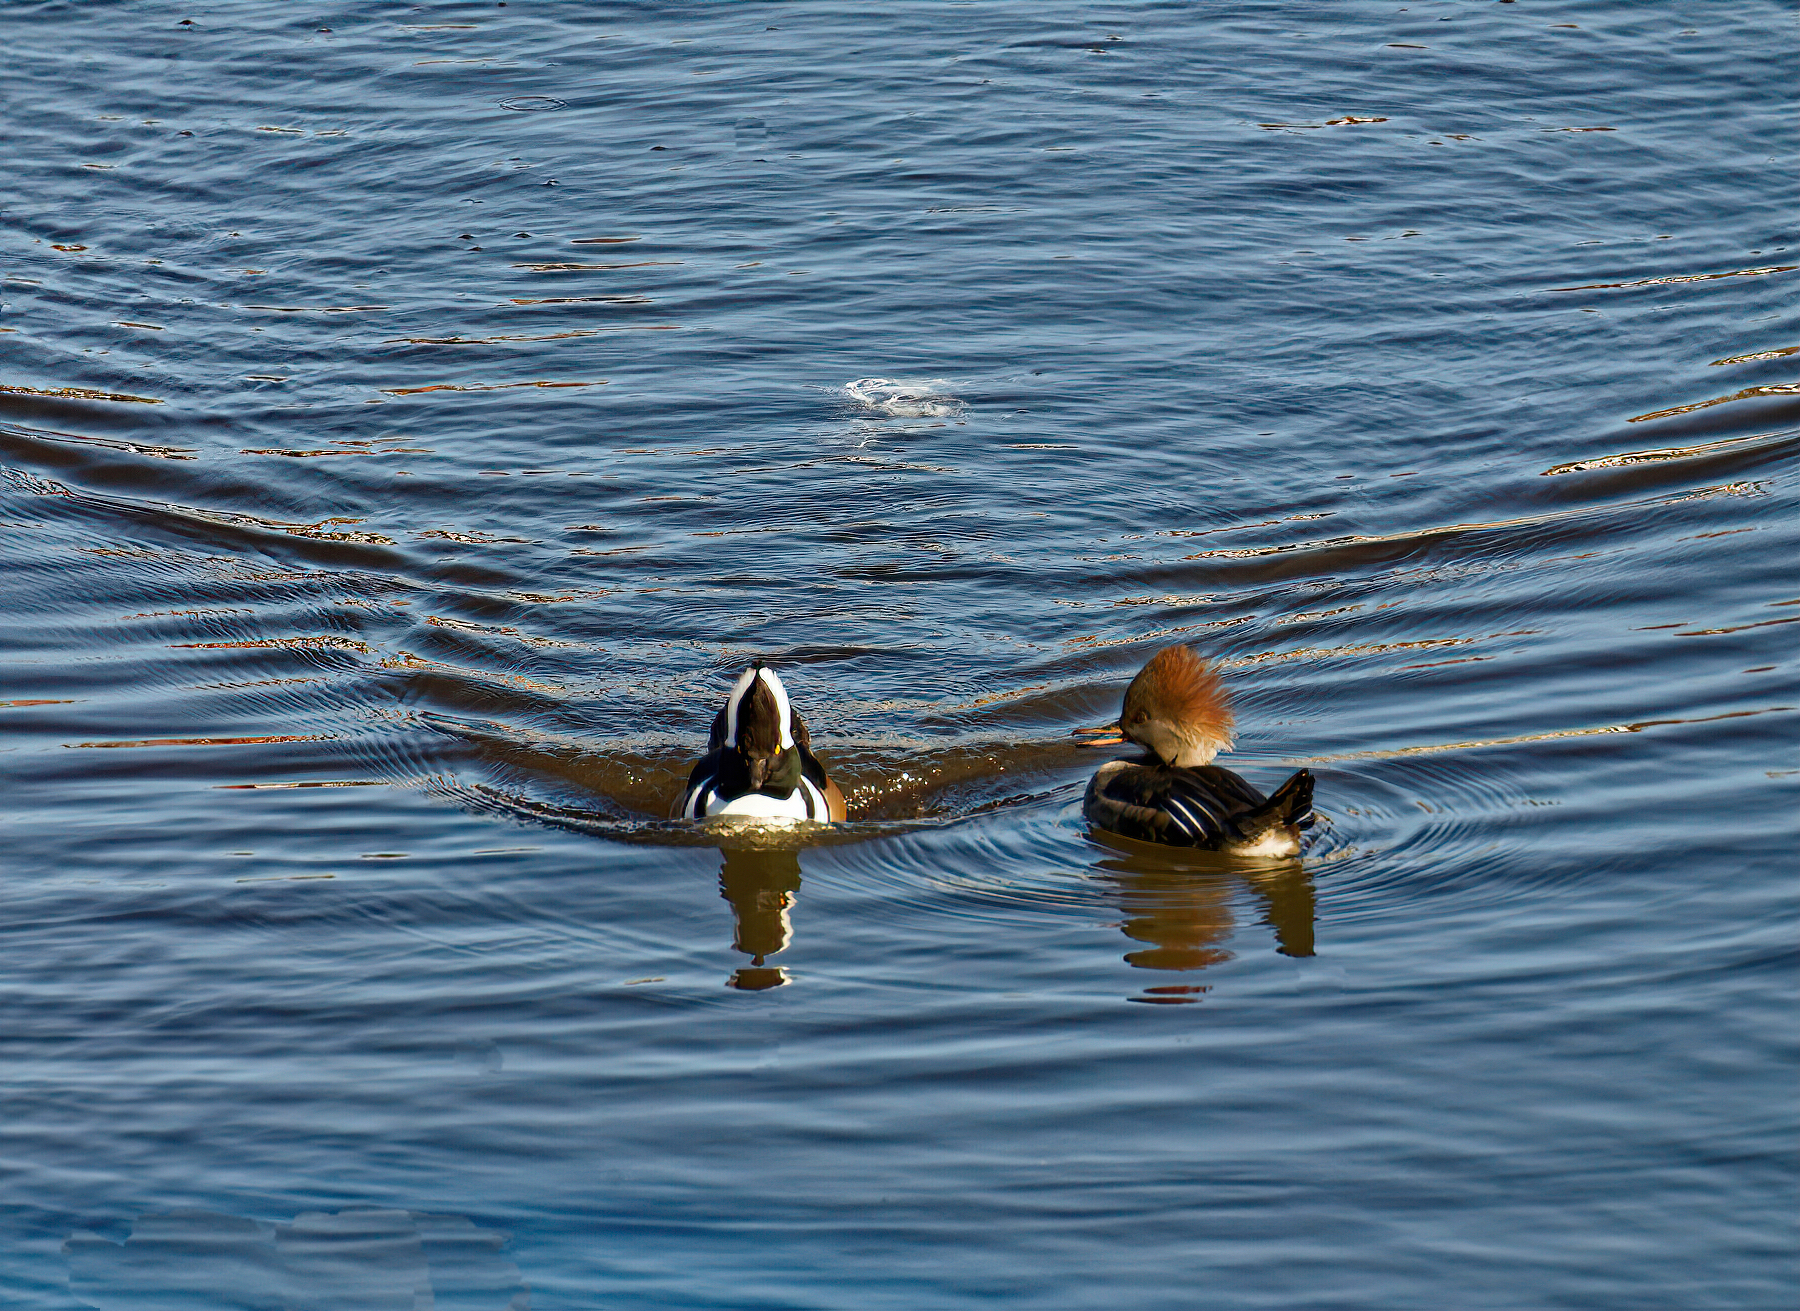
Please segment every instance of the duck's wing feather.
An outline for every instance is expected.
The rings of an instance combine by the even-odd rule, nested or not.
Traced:
[[[825,799],[829,818],[833,821],[841,822],[847,819],[847,805],[841,789],[829,779],[823,765],[809,749],[810,738],[801,741],[800,734],[804,732],[804,726],[796,714],[795,719],[795,736],[800,745],[800,757],[804,777],[817,787]]]
[[[1302,769],[1291,776],[1265,801],[1259,804],[1237,822],[1239,830],[1245,837],[1252,837],[1281,825],[1286,825],[1298,830],[1310,829],[1314,821],[1312,806],[1314,779],[1309,771]]]
[[[708,794],[719,791],[726,782],[724,775],[731,773],[741,774],[741,763],[733,771],[728,765],[739,761],[736,751],[715,748],[697,762],[690,773],[687,784],[672,808],[672,818],[694,818],[704,814]],[[697,808],[694,802],[700,797]]]
[[[1238,821],[1264,804],[1265,798],[1237,774],[1219,767],[1179,768],[1118,761],[1101,768],[1089,787],[1084,808],[1090,821],[1104,829],[1145,841],[1177,846],[1216,847],[1240,837]]]

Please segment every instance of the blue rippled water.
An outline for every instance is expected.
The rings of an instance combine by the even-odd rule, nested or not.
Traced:
[[[1794,751],[1799,398],[1791,9],[1761,0],[1015,4],[127,3],[7,4],[0,303],[0,1301],[31,1310],[721,1308],[1785,1308],[1795,1280]],[[1321,822],[1301,863],[1237,866],[1120,850],[1086,835],[1074,729],[1104,721],[1141,661],[1176,640],[1220,660],[1241,714],[1234,766],[1265,787],[1300,763],[1316,772]],[[756,655],[779,667],[850,801],[851,824],[799,841],[732,839],[662,820],[732,676]]]

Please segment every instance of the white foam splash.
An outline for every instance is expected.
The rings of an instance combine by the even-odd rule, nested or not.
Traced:
[[[959,416],[966,408],[965,403],[946,392],[947,384],[943,379],[899,379],[867,377],[849,382],[842,390],[849,399],[869,409],[895,417],[940,418]]]

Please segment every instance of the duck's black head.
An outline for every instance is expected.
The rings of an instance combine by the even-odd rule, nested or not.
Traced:
[[[792,712],[784,687],[776,674],[759,660],[741,675],[713,725],[712,748],[723,747],[738,753],[751,790],[789,790],[799,782],[801,762],[797,746],[806,744],[806,732],[798,716]]]

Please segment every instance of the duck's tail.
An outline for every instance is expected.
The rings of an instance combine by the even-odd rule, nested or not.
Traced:
[[[1301,831],[1310,827],[1313,821],[1312,807],[1314,779],[1308,770],[1302,769],[1290,777],[1261,805],[1238,820],[1237,827],[1244,838],[1255,838],[1283,824]]]

